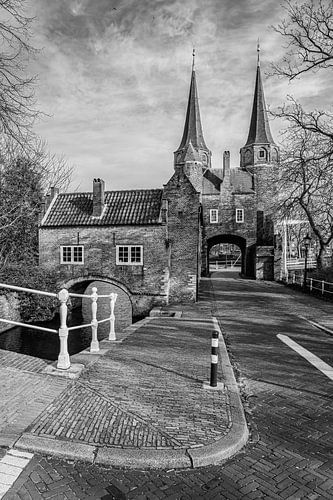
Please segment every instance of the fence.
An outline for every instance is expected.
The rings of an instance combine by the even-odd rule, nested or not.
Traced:
[[[61,370],[69,369],[71,365],[68,350],[68,332],[85,327],[91,327],[92,331],[92,338],[90,346],[90,352],[95,353],[99,352],[99,343],[97,333],[99,324],[109,321],[110,325],[109,335],[108,340],[116,340],[115,329],[115,317],[114,310],[117,297],[117,293],[112,293],[108,295],[98,295],[96,287],[92,288],[92,295],[87,295],[71,293],[66,289],[62,289],[59,293],[48,292],[26,288],[4,284],[0,284],[0,287],[14,291],[29,293],[57,298],[59,302],[60,325],[58,330],[10,320],[4,318],[0,318],[0,322],[3,322],[17,326],[21,326],[51,333],[58,333],[60,342],[60,350],[57,363],[57,368]],[[67,327],[67,315],[68,311],[67,304],[69,297],[77,297],[82,299],[91,301],[91,322],[87,324]],[[97,321],[97,302],[99,298],[110,298],[110,317]]]
[[[306,278],[306,286],[304,283],[304,276],[293,273],[292,274],[288,273],[288,276],[282,280],[289,284],[298,285],[302,287],[307,289],[309,292],[314,293],[318,295],[325,296],[333,296],[333,283],[322,280],[318,280],[313,278]]]
[[[227,256],[224,260],[215,260],[217,261],[210,260],[209,265],[210,271],[215,271],[224,270],[229,267],[232,268],[237,268],[241,267],[241,262],[240,258],[241,256],[236,257],[238,258],[229,258],[228,260]]]
[[[303,270],[305,266],[305,258],[295,258],[291,259],[287,259],[286,262],[286,266],[288,270]],[[308,269],[316,269],[317,265],[317,262],[315,258],[311,257],[309,257],[307,261],[307,265]]]

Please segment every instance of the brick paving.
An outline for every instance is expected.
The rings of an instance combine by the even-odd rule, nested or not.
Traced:
[[[203,381],[208,380],[210,365],[210,337],[213,326],[212,321],[195,320],[191,321],[154,319],[134,332],[122,343],[116,344],[103,356],[83,373],[79,381],[75,382],[52,402],[28,429],[29,433],[34,435],[54,437],[64,440],[127,448],[188,448],[206,445],[214,442],[229,432],[230,424],[227,391],[208,391],[203,388]]]
[[[7,367],[14,368],[19,370],[26,371],[34,373],[39,373],[43,371],[52,361],[37,358],[27,355],[0,349],[0,365],[2,368]]]
[[[15,441],[26,428],[50,403],[55,397],[63,391],[67,384],[66,380],[54,380],[54,378],[46,377],[39,373],[44,365],[40,360],[34,361],[28,356],[23,355],[21,360],[18,354],[14,356],[9,356],[7,363],[11,362],[11,368],[1,366],[0,370],[1,388],[0,411],[0,444],[5,445],[10,444]]]
[[[326,303],[318,306],[318,302],[275,285],[237,280],[212,280],[215,302],[210,294],[209,280],[202,283],[204,301],[197,305],[205,311],[212,306],[222,324],[242,392],[243,401],[251,431],[251,440],[244,449],[222,465],[189,470],[147,471],[106,468],[37,455],[17,481],[5,500],[56,498],[61,499],[204,499],[329,499],[333,499],[332,410],[332,383],[296,353],[292,352],[275,337],[277,333],[284,333],[322,357],[332,366],[332,338],[297,317],[300,312],[326,318],[330,311]]]

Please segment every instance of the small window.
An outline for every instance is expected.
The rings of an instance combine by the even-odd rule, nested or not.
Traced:
[[[218,209],[211,209],[210,212],[210,223],[218,223]]]
[[[73,245],[69,246],[61,246],[60,249],[61,264],[83,264],[84,262],[84,248],[82,245],[78,245],[74,246]]]
[[[125,245],[127,246],[116,246],[116,265],[143,265],[143,246]]]
[[[266,151],[264,150],[260,150],[259,153],[259,158],[263,159],[264,158],[266,157]]]
[[[236,223],[243,223],[244,221],[244,209],[236,209]]]

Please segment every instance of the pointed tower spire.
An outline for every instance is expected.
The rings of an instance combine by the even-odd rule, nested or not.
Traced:
[[[175,153],[175,165],[179,165],[184,163],[185,156],[190,143],[201,159],[203,166],[210,167],[211,163],[211,152],[207,147],[204,140],[200,115],[198,94],[196,81],[195,62],[195,50],[193,47],[192,58],[192,70],[186,117],[182,139],[179,147]]]
[[[241,150],[241,166],[244,167],[251,164],[276,162],[278,158],[278,149],[274,142],[271,132],[268,119],[261,74],[260,65],[260,47],[259,40],[258,38],[257,47],[257,68],[254,95],[251,118],[249,132],[245,146]]]

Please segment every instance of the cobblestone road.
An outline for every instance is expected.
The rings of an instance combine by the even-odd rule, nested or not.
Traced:
[[[251,440],[242,451],[222,465],[189,470],[167,471],[138,471],[105,468],[44,457],[36,455],[4,499],[104,499],[225,499],[333,499],[332,412],[332,382],[276,337],[279,332],[288,335],[332,366],[332,338],[297,317],[295,313],[305,313],[313,318],[327,315],[333,306],[293,293],[277,285],[234,280],[212,280],[215,302],[209,290],[210,280],[203,280],[202,299],[199,308],[208,311],[212,305],[213,311],[219,318],[237,371],[251,433]]]

